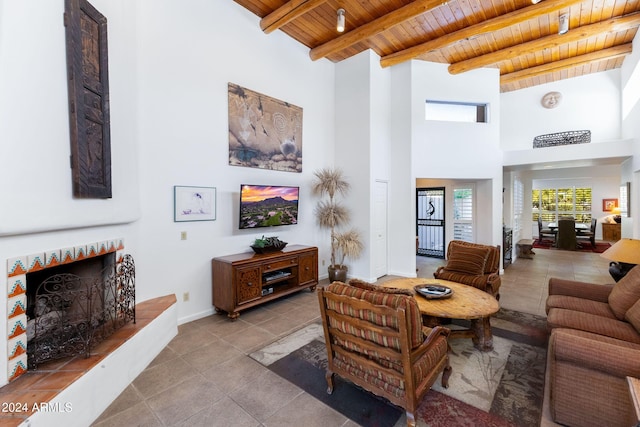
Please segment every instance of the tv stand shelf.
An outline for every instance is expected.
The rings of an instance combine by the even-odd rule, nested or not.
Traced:
[[[251,252],[229,255],[212,259],[212,292],[213,304],[217,312],[226,311],[229,318],[236,320],[241,311],[307,288],[314,290],[318,283],[318,251],[316,247],[293,245],[287,247],[281,251],[263,254],[255,254]]]

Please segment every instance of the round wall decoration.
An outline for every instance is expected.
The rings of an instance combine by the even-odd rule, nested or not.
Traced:
[[[541,102],[541,103],[544,108],[551,109],[556,107],[559,105],[562,98],[562,94],[560,92],[554,91],[546,94],[542,97]]]

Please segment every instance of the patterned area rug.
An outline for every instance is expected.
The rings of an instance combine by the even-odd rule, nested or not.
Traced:
[[[543,396],[547,336],[545,319],[538,316],[502,309],[492,319],[492,328],[494,336],[494,351],[480,352],[474,348],[470,339],[450,339],[452,373],[448,389],[441,388],[439,378],[417,409],[417,423],[418,427],[471,426],[539,426]],[[253,353],[251,357],[362,426],[400,426],[406,423],[403,410],[337,377],[333,395],[326,394],[327,383],[324,377],[327,361],[322,326],[318,324],[312,324]],[[455,321],[447,327],[454,329],[467,326],[464,321]]]
[[[581,247],[575,250],[582,252],[587,252],[602,253],[609,248],[611,244],[607,242],[596,242],[596,246],[594,249],[589,242],[581,241]],[[536,239],[533,244],[533,248],[559,250],[553,246],[554,242],[550,240],[545,239],[541,241],[538,239]]]

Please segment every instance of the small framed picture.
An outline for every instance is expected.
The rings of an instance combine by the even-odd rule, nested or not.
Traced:
[[[602,210],[605,212],[610,212],[614,210],[614,209],[618,207],[618,199],[603,199],[602,206]]]
[[[174,186],[174,222],[199,221],[212,221],[216,219],[216,187],[210,187],[180,186]]]

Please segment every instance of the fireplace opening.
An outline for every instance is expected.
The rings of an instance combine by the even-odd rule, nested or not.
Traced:
[[[44,362],[71,356],[82,355],[89,357],[93,347],[130,321],[135,322],[135,270],[133,260],[130,255],[125,255],[120,263],[116,263],[116,253],[107,254],[28,273],[26,277],[27,351],[27,364],[29,369],[37,369],[38,365]]]

